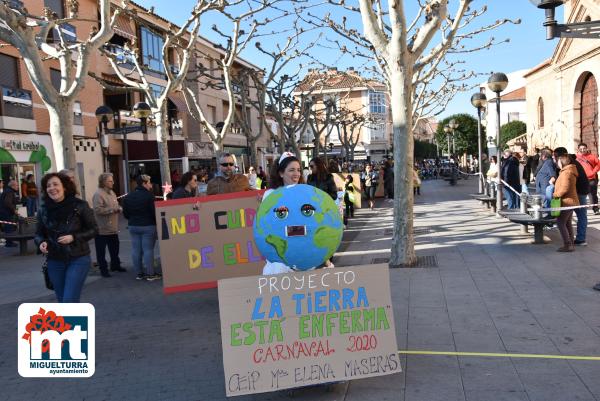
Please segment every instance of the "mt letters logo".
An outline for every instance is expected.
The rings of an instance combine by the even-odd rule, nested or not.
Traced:
[[[93,305],[86,303],[24,303],[19,306],[18,313],[18,372],[23,377],[90,377],[94,374],[95,366],[95,310]]]

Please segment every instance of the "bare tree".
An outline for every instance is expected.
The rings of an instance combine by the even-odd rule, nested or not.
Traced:
[[[221,10],[221,14],[231,23],[231,34],[227,34],[215,24],[212,28],[227,44],[218,46],[219,54],[218,60],[208,52],[198,51],[196,55],[198,62],[189,78],[185,81],[183,91],[190,114],[201,124],[212,143],[217,155],[221,154],[225,137],[230,130],[235,120],[236,98],[240,97],[239,91],[244,88],[233,84],[236,77],[235,64],[240,54],[248,45],[256,35],[258,28],[272,22],[273,18],[256,19],[259,14],[267,9],[277,10],[275,4],[283,0],[275,0],[270,2],[266,0],[258,0],[252,3],[239,1],[234,4],[228,4],[228,10]],[[229,105],[227,114],[222,122],[210,122],[201,107],[196,88],[198,82],[201,87],[218,87],[226,91]],[[203,65],[201,60],[209,63],[214,62],[219,66],[213,71]],[[241,4],[245,5],[245,9],[241,10]],[[247,25],[247,30],[242,28]],[[238,7],[230,7],[234,5]]]
[[[359,30],[347,25],[348,20],[345,16],[339,22],[329,16],[321,17],[311,16],[327,23],[331,29],[344,38],[348,45],[342,44],[340,48],[357,56],[373,60],[390,93],[390,108],[393,126],[394,190],[394,227],[390,263],[392,267],[412,265],[416,260],[413,231],[413,194],[411,173],[414,147],[412,132],[416,90],[425,83],[434,81],[438,72],[443,70],[443,64],[449,53],[465,53],[489,47],[493,44],[493,40],[482,46],[466,48],[463,42],[511,21],[506,19],[499,20],[492,24],[469,30],[472,22],[485,12],[486,8],[470,10],[472,0],[459,0],[454,15],[449,15],[448,0],[418,1],[418,11],[412,22],[407,20],[403,0],[390,0],[385,11],[382,0],[359,0],[359,7],[347,6],[343,0],[330,0],[329,2],[351,13],[360,13],[363,35]],[[432,43],[436,36],[442,37],[438,43]]]
[[[161,182],[170,183],[171,179],[167,142],[169,130],[168,112],[167,108],[169,95],[180,88],[187,74],[195,47],[202,15],[210,10],[222,10],[225,4],[224,0],[198,0],[194,7],[188,20],[179,28],[171,24],[168,30],[163,31],[164,43],[162,49],[162,68],[166,77],[166,85],[160,94],[156,93],[148,80],[144,67],[140,62],[139,50],[134,42],[131,46],[126,46],[124,50],[131,53],[133,57],[127,58],[127,61],[119,61],[119,55],[107,49],[103,50],[109,61],[115,73],[126,86],[122,87],[113,85],[94,74],[90,74],[105,88],[117,93],[121,93],[135,91],[143,94],[151,110],[156,129],[156,139],[158,143],[158,151],[161,175]],[[127,72],[122,69],[122,65],[127,62],[133,62],[133,70]],[[177,60],[169,60],[169,50],[173,50]],[[178,62],[178,69],[172,68],[172,64]],[[130,14],[132,18],[140,18],[136,15]]]
[[[0,2],[0,39],[18,49],[26,67],[27,74],[49,113],[51,135],[57,171],[66,168],[76,169],[76,159],[73,141],[73,104],[84,87],[89,67],[90,59],[113,35],[113,28],[119,9],[110,17],[110,0],[99,0],[99,21],[97,15],[91,15],[80,18],[77,0],[70,0],[68,14],[66,18],[60,18],[50,9],[46,7],[42,16],[30,15],[26,8],[17,8],[17,2],[4,1]],[[89,36],[85,40],[67,38],[61,29],[63,25],[77,22],[90,22],[94,24]],[[60,66],[61,80],[59,89],[55,89],[48,74],[49,70],[45,64],[45,60],[57,60]],[[59,41],[50,40],[50,36],[54,33]],[[127,2],[123,1],[122,6],[126,8]]]
[[[350,160],[354,160],[354,153],[357,146],[360,141],[362,130],[375,124],[379,124],[384,123],[384,121],[380,121],[369,114],[359,111],[353,111],[346,109],[342,109],[339,117],[338,124],[341,128],[339,131],[339,139],[344,149],[346,157]]]

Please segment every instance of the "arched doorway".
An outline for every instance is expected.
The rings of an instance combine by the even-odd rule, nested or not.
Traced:
[[[579,134],[580,142],[584,142],[588,145],[588,149],[594,154],[598,155],[598,89],[596,80],[593,74],[589,73],[585,77],[581,86],[580,109],[580,130]]]

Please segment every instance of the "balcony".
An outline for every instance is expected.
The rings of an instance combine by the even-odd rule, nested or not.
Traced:
[[[75,26],[67,23],[64,23],[59,26],[59,28],[66,43],[75,43],[77,40],[77,35]],[[55,28],[52,32],[51,39],[48,40],[53,43],[60,43],[60,38],[58,33]]]
[[[26,119],[33,119],[32,95],[31,91],[23,89],[4,86],[0,86],[1,90],[0,113],[2,116]]]
[[[116,60],[118,64],[127,64],[133,66],[135,63],[135,57],[132,52],[125,49],[121,46],[114,44],[107,43],[104,48],[107,52],[115,56]]]

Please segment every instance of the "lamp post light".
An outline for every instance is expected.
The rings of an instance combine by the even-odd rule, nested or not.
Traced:
[[[133,132],[141,131],[143,134],[147,133],[147,119],[152,113],[150,106],[144,102],[138,102],[133,107],[133,116],[140,119],[141,125],[137,126],[118,127],[114,129],[108,129],[107,124],[113,117],[113,111],[107,106],[102,105],[97,108],[95,113],[99,123],[99,130],[104,136],[112,134],[119,135],[119,134],[123,135],[124,179],[125,193],[129,192],[128,148],[127,139],[127,134]],[[107,163],[105,160],[105,171]]]
[[[497,209],[499,212],[502,208],[503,200],[501,177],[501,160],[500,137],[500,94],[508,85],[508,77],[503,73],[499,72],[491,75],[488,81],[488,88],[496,94],[496,112],[497,116],[496,137],[496,148],[498,168],[497,187]]]
[[[450,140],[451,128],[447,125],[445,125],[443,131],[444,129],[444,133],[446,133],[447,137],[447,142],[448,156],[448,160],[449,162],[451,157],[450,146]]]
[[[484,179],[482,169],[482,140],[481,117],[482,111],[485,107],[487,103],[487,99],[484,93],[477,92],[471,96],[471,104],[477,109],[478,119],[478,153],[479,179],[479,193],[484,193],[485,187],[484,183]]]
[[[545,10],[545,20],[543,24],[546,29],[547,34],[546,39],[550,40],[561,37],[566,38],[587,38],[596,39],[600,38],[600,21],[597,20],[563,24],[558,24],[555,18],[555,9],[560,6],[566,1],[562,0],[530,0],[531,3],[538,8]]]
[[[456,154],[455,139],[455,130],[457,130],[459,126],[458,121],[457,123],[455,119],[451,119],[448,124],[449,128],[451,129],[452,135],[452,146],[453,154]]]

